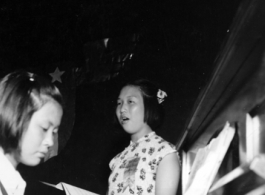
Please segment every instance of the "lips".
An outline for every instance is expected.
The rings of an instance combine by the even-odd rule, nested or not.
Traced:
[[[38,152],[39,156],[42,158],[44,158],[48,152]]]
[[[129,118],[123,115],[120,117],[120,120],[121,124],[125,124],[129,119]]]

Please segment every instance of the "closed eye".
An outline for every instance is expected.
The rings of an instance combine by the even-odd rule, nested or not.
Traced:
[[[42,128],[43,131],[46,132],[48,131],[48,128]]]

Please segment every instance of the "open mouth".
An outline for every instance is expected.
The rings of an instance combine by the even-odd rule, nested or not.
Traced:
[[[125,116],[121,116],[120,118],[121,124],[122,124],[126,123],[129,119],[129,118]]]

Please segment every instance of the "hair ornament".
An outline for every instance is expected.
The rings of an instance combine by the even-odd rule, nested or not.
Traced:
[[[157,95],[158,103],[161,104],[165,99],[166,96],[167,98],[167,93],[166,92],[161,90],[160,88],[157,93]]]
[[[35,81],[34,77],[35,77],[34,73],[28,73],[29,75],[29,80],[33,82],[34,81]]]

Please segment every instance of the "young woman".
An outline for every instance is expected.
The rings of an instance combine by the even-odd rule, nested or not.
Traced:
[[[19,163],[31,166],[35,166],[39,164],[48,152],[50,147],[54,144],[54,137],[58,132],[58,131],[63,113],[62,104],[62,97],[58,89],[48,81],[34,74],[23,71],[18,71],[9,74],[2,79],[0,83],[0,194],[17,195],[23,195],[25,190],[26,184],[19,173],[16,169]]]
[[[108,195],[124,194],[149,195],[175,195],[177,191],[180,174],[180,166],[178,156],[173,145],[166,141],[155,133],[154,130],[161,124],[163,116],[162,108],[161,104],[167,94],[159,89],[150,82],[146,80],[138,80],[124,86],[120,92],[117,102],[116,115],[119,122],[122,127],[131,137],[131,143],[126,149],[111,160],[110,165],[112,172],[109,178],[109,184]]]

